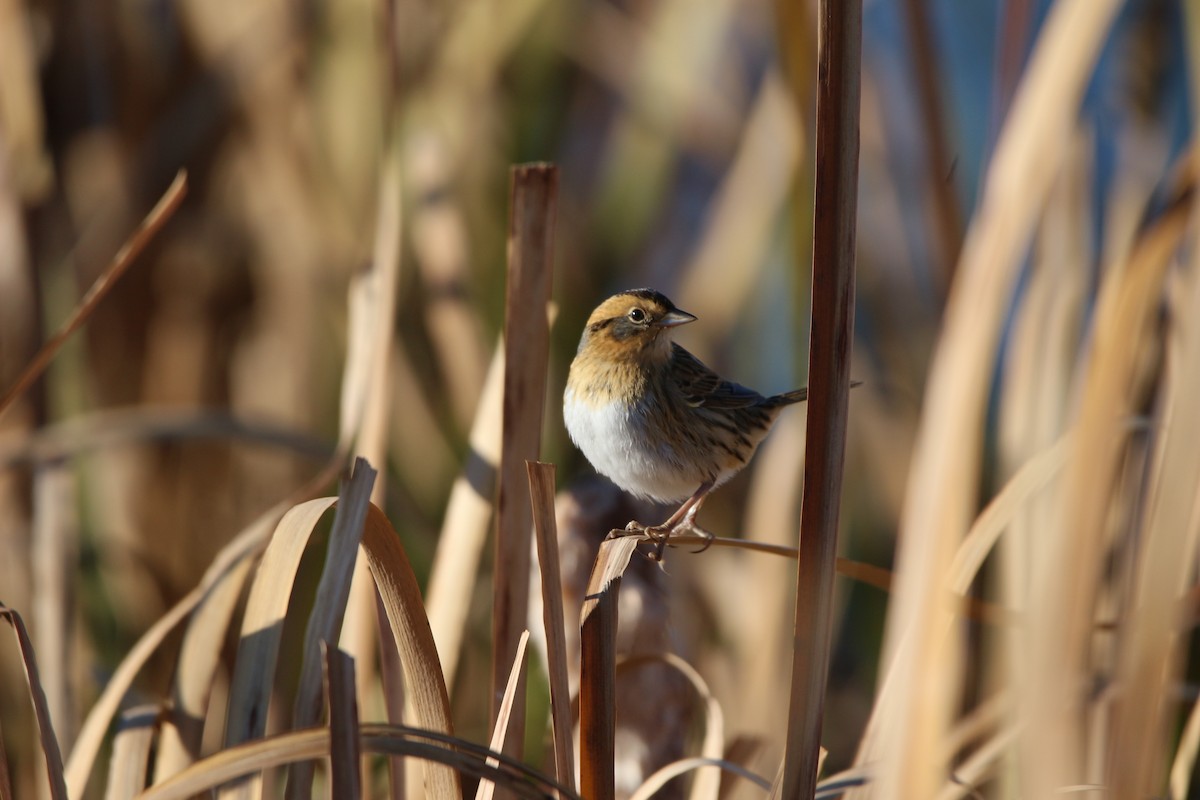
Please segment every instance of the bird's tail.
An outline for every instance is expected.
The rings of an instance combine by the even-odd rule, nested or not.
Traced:
[[[806,401],[808,397],[808,389],[805,387],[773,396],[768,399],[769,404],[773,406],[783,406]],[[851,388],[861,385],[863,381],[857,380],[852,380],[850,384]]]

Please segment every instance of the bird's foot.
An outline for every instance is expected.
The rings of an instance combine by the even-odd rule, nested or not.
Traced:
[[[653,560],[662,563],[669,536],[676,526],[665,524],[648,526],[632,519],[625,527],[625,531],[632,534],[645,536],[655,544],[654,551],[648,555]]]

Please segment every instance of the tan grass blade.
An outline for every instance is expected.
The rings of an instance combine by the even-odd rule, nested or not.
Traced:
[[[68,577],[75,573],[78,556],[78,529],[75,474],[70,465],[64,462],[42,464],[33,474],[33,533],[31,546],[33,566],[33,610],[35,646],[42,663],[41,681],[52,719],[56,724],[60,746],[69,750],[77,720],[76,712],[71,701],[69,670],[77,661],[70,647],[71,606],[68,602]]]
[[[220,551],[198,585],[146,631],[114,671],[103,691],[90,710],[77,738],[66,767],[66,782],[72,797],[82,796],[110,722],[141,668],[156,651],[170,632],[204,601],[209,591],[235,573],[235,565],[255,557],[284,508],[276,507],[263,514]]]
[[[322,643],[337,641],[340,635],[366,514],[378,474],[364,458],[356,458],[353,473],[341,491],[329,539],[325,564],[305,633],[301,673],[293,708],[292,725],[297,728],[309,727],[319,721],[322,708],[321,694],[324,660],[321,651]],[[289,775],[288,797],[305,798],[311,795],[312,771],[308,763],[294,765]]]
[[[999,331],[1034,224],[1071,137],[1083,91],[1119,3],[1115,0],[1064,0],[1052,8],[987,173],[979,211],[966,241],[930,375],[901,527],[896,592],[888,616],[884,662],[898,679],[884,683],[894,694],[874,738],[863,742],[859,764],[881,759],[878,792],[928,798],[937,791],[947,770],[939,749],[957,694],[960,650],[955,636],[945,637],[945,600],[941,588],[954,551],[968,527],[975,501],[981,454],[984,407]]]
[[[1145,234],[1124,270],[1112,271],[1101,287],[1078,427],[1064,480],[1062,527],[1052,546],[1046,574],[1056,578],[1036,587],[1033,606],[1038,609],[1040,623],[1031,627],[1028,661],[1031,679],[1024,682],[1023,707],[1024,725],[1037,735],[1027,737],[1021,755],[1031,791],[1041,796],[1062,786],[1086,784],[1081,723],[1097,593],[1103,573],[1102,528],[1108,504],[1095,502],[1097,490],[1106,496],[1116,477],[1121,455],[1122,439],[1112,435],[1134,411],[1129,391],[1148,324],[1159,302],[1168,261],[1178,246],[1189,220],[1188,205],[1177,205]]]
[[[518,640],[527,623],[531,549],[531,519],[525,461],[539,458],[546,383],[546,367],[549,344],[549,324],[545,310],[550,300],[553,270],[553,243],[558,183],[557,168],[549,164],[531,164],[512,168],[505,309],[505,365],[502,440],[496,507],[496,529],[493,580],[493,646],[491,680],[492,720],[496,715],[509,666],[513,661]],[[522,743],[515,734],[524,730],[524,697],[517,697],[512,720],[512,734],[503,751],[519,755]]]
[[[1180,634],[1176,608],[1187,591],[1196,559],[1200,520],[1195,500],[1200,486],[1200,418],[1194,412],[1200,402],[1200,322],[1200,263],[1195,258],[1173,318],[1180,327],[1169,355],[1166,409],[1157,440],[1154,471],[1149,486],[1150,508],[1140,544],[1133,603],[1123,625],[1128,638],[1120,652],[1116,680],[1121,687],[1114,724],[1114,743],[1109,775],[1116,797],[1149,796],[1161,791],[1162,753],[1167,752],[1168,732],[1175,713],[1174,683],[1179,678],[1181,651],[1188,645]],[[1188,222],[1196,220],[1194,210]]]
[[[159,782],[181,770],[194,761],[199,754],[212,685],[221,656],[221,648],[214,644],[223,642],[252,566],[251,559],[243,559],[232,566],[224,579],[212,586],[205,598],[195,610],[187,626],[180,649],[172,685],[170,706],[165,715],[157,748],[154,779]]]
[[[227,746],[263,736],[266,730],[267,714],[275,674],[276,662],[283,624],[300,561],[317,522],[338,501],[333,496],[307,501],[290,509],[279,522],[262,557],[254,578],[243,619],[241,633],[230,690],[224,741]]]
[[[428,584],[428,609],[430,622],[444,668],[446,684],[453,686],[473,590],[492,515],[496,471],[499,462],[504,371],[503,348],[498,346],[489,369],[470,434],[467,461],[452,487]]]
[[[528,473],[540,578],[550,691],[551,717],[556,777],[559,782],[573,789],[575,782],[573,735],[565,622],[555,506],[555,466],[550,464],[526,462]]]
[[[332,797],[350,800],[362,797],[358,707],[354,659],[345,653],[321,641],[321,649],[324,663],[325,693],[328,702],[330,741],[330,789]]]
[[[515,699],[520,694],[526,672],[526,654],[530,631],[525,630],[519,639],[517,652],[500,705],[490,744],[492,751],[502,751],[506,737]],[[496,788],[493,782],[484,780],[480,782],[475,796],[477,800],[492,800]],[[487,763],[497,767],[499,763],[495,758],[489,758]]]
[[[40,679],[34,649],[23,620],[17,612],[0,604],[0,616],[11,626],[16,638],[25,672],[29,694],[37,724],[39,739],[46,764],[49,785],[48,793],[51,800],[66,800],[70,795],[65,781],[60,749],[55,735],[45,694]]]
[[[425,759],[455,773],[463,773],[492,781],[521,798],[544,798],[557,790],[570,800],[580,797],[558,786],[529,768],[503,755],[462,740],[439,735],[417,728],[368,723],[360,724],[361,748],[363,752]],[[166,783],[152,788],[139,796],[140,800],[183,800],[239,778],[299,760],[327,757],[330,751],[329,728],[321,727],[286,733],[246,743],[220,751],[192,766]],[[495,768],[487,763],[489,758],[496,759],[501,766]],[[433,795],[439,798],[460,795]]]
[[[139,706],[123,713],[113,743],[105,800],[124,800],[134,797],[143,791],[147,784],[149,758],[157,727],[160,709],[155,706]]]
[[[398,646],[404,670],[406,695],[411,702],[417,724],[424,728],[446,734],[453,732],[448,694],[439,662],[437,650],[415,575],[397,535],[386,515],[375,506],[368,508],[362,544],[394,637]],[[446,769],[429,762],[425,766],[425,786],[430,797],[461,797],[460,777],[454,770]]]
[[[163,195],[118,251],[108,266],[94,282],[75,308],[70,316],[42,347],[8,390],[0,398],[0,415],[41,375],[70,335],[83,325],[134,261],[173,215],[187,194],[187,173],[181,170]]]

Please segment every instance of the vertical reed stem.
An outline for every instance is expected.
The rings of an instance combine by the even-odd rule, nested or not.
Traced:
[[[853,322],[855,245],[859,139],[861,0],[821,0],[819,7],[816,167],[808,414],[792,675],[786,752],[781,790],[783,798],[810,798],[814,796],[831,636],[832,587],[835,570],[838,519],[844,458]]]

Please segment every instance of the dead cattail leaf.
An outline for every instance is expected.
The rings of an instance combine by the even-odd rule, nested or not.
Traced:
[[[508,735],[508,729],[514,702],[524,682],[526,667],[526,651],[529,639],[529,631],[525,630],[519,639],[517,653],[513,663],[500,705],[490,744],[491,749],[498,752],[502,751],[504,743]],[[496,788],[493,782],[484,780],[480,782],[475,796],[477,800],[492,800]],[[487,764],[498,767],[498,760],[489,757]]]
[[[221,550],[205,574],[200,584],[190,592],[146,631],[114,671],[103,691],[88,713],[68,760],[65,778],[72,797],[82,795],[109,724],[119,705],[141,668],[156,651],[168,634],[200,604],[214,587],[240,573],[235,566],[254,557],[265,542],[284,507],[275,507],[266,512]]]
[[[447,685],[453,686],[472,593],[492,514],[496,471],[499,462],[504,371],[503,347],[498,347],[488,371],[470,435],[468,456],[462,472],[452,486],[428,584],[428,605],[429,619],[444,667]]]
[[[303,647],[303,662],[292,714],[292,725],[297,728],[308,727],[319,722],[321,707],[321,691],[324,659],[321,652],[322,642],[338,641],[348,600],[364,522],[376,479],[377,473],[364,458],[356,458],[353,473],[342,489],[329,539],[326,558],[313,608],[308,620]],[[291,798],[308,798],[311,794],[312,773],[310,764],[302,763],[294,766],[290,772],[288,794]]]
[[[448,695],[431,629],[415,575],[397,535],[386,515],[373,505],[368,509],[362,544],[394,637],[398,646],[403,666],[406,694],[412,706],[416,723],[427,730],[448,734],[453,732]],[[433,797],[461,797],[459,774],[428,761],[425,765],[425,790]]]
[[[462,773],[491,781],[520,798],[552,800],[556,791],[566,800],[579,800],[579,796],[517,761],[467,741],[417,728],[363,722],[359,727],[361,750],[365,753],[414,757],[438,764],[457,775]],[[138,800],[183,800],[247,775],[302,760],[327,757],[330,751],[329,728],[321,727],[286,733],[246,743],[220,751],[192,766],[166,783],[152,788],[140,795]],[[498,767],[488,763],[489,757],[497,762]],[[455,797],[459,795],[433,795],[437,797]]]
[[[531,505],[536,539],[545,634],[547,669],[550,687],[551,719],[557,781],[574,789],[574,757],[572,737],[573,724],[570,709],[570,687],[563,604],[563,588],[561,580],[555,507],[555,467],[550,464],[526,462],[530,488]]]
[[[858,764],[879,762],[880,791],[916,797],[933,796],[947,772],[938,749],[956,700],[961,664],[957,637],[945,635],[944,575],[969,524],[977,492],[981,456],[984,405],[1000,329],[1029,239],[1073,130],[1083,91],[1119,3],[1112,0],[1066,0],[1052,8],[990,165],[978,213],[966,240],[933,365],[914,456],[898,549],[896,594],[889,610],[883,662],[897,677],[881,686],[872,726],[860,749]]]
[[[194,611],[184,633],[172,686],[170,706],[165,714],[157,747],[154,780],[159,782],[183,769],[198,757],[204,731],[203,726],[208,714],[208,704],[222,649],[213,644],[224,641],[237,603],[241,596],[252,566],[251,559],[244,559],[232,565],[226,577],[212,586],[205,598]]]
[[[49,796],[54,800],[65,800],[69,797],[59,746],[55,736],[45,694],[41,684],[34,650],[23,620],[17,612],[0,604],[0,616],[11,626],[16,638],[24,669],[30,698],[37,723],[39,738],[46,766]]]
[[[139,706],[128,710],[122,714],[113,743],[105,800],[125,800],[133,798],[144,790],[148,782],[147,770],[149,765],[149,758],[160,716],[160,709],[155,706]]]
[[[359,721],[354,660],[346,653],[321,641],[324,670],[325,695],[328,702],[330,742],[330,789],[332,797],[350,800],[363,797],[361,784],[360,763]]]

